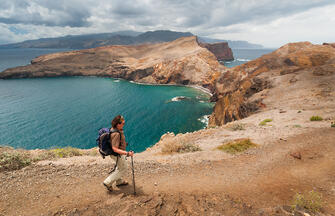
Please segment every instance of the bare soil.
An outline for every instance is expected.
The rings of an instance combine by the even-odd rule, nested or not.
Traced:
[[[246,152],[241,154],[217,160],[209,157],[211,152],[207,152],[209,159],[196,160],[191,163],[178,163],[177,161],[161,162],[152,158],[157,157],[164,158],[164,155],[153,155],[150,160],[142,158],[144,153],[134,157],[135,165],[136,197],[133,193],[133,187],[130,171],[127,179],[131,184],[120,188],[114,187],[114,192],[107,192],[102,183],[113,164],[111,159],[104,160],[99,157],[86,156],[76,157],[54,161],[44,161],[17,171],[0,173],[0,189],[1,193],[0,202],[0,215],[284,215],[283,207],[292,204],[293,197],[296,193],[313,190],[323,195],[324,202],[322,214],[331,215],[335,212],[335,141],[335,128],[320,128],[303,134],[292,136]],[[290,155],[295,151],[300,153],[301,160]]]
[[[184,134],[165,134],[154,147],[134,156],[137,195],[133,195],[133,187],[130,169],[126,178],[130,184],[121,188],[114,187],[114,192],[108,192],[102,184],[113,164],[111,159],[103,159],[99,156],[81,156],[48,161],[42,161],[20,170],[8,172],[0,172],[0,215],[144,215],[290,215],[294,194],[314,191],[322,195],[322,210],[315,215],[335,215],[335,128],[331,128],[331,122],[335,122],[335,107],[334,74],[316,77],[309,70],[280,76],[279,71],[269,74],[273,87],[254,94],[251,98],[263,100],[265,107],[249,117],[217,127]],[[217,149],[221,144],[247,137],[259,146],[236,155],[228,154]],[[166,155],[160,152],[166,142],[177,142],[182,141],[199,146],[203,151]],[[315,122],[310,120],[310,116],[321,116],[324,120]],[[301,209],[293,215],[309,215]],[[273,119],[264,126],[258,124],[266,119]],[[243,130],[233,130],[235,124],[240,124]]]

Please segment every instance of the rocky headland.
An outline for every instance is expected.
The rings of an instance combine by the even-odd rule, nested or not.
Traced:
[[[216,56],[218,61],[230,61],[234,60],[233,53],[227,42],[220,42],[218,43],[211,43],[213,44],[205,43],[200,43],[199,45],[202,47],[206,48],[210,51]]]
[[[335,209],[335,114],[335,49],[332,44],[316,45],[306,42],[288,44],[271,53],[242,65],[229,69],[219,64],[215,55],[200,46],[195,37],[176,40],[171,43],[129,47],[115,46],[43,56],[33,60],[32,65],[5,70],[1,78],[84,75],[119,77],[140,82],[167,84],[196,84],[207,88],[213,93],[212,100],[216,103],[207,128],[193,133],[180,134],[166,133],[155,146],[135,155],[135,171],[137,195],[133,196],[133,188],[131,184],[123,188],[117,188],[111,193],[106,192],[101,184],[111,167],[110,160],[103,160],[98,156],[80,156],[53,160],[45,159],[19,170],[0,172],[0,193],[0,214],[7,215],[260,215],[334,215]],[[246,139],[251,140],[256,146],[236,154],[221,151],[219,147],[229,143]],[[180,151],[173,148],[181,144],[188,147]],[[131,174],[127,179],[131,183]],[[30,153],[35,155],[37,150]]]
[[[200,47],[195,36],[191,37],[181,38],[174,41],[165,43],[131,46],[109,46],[76,51],[44,55],[32,60],[30,65],[8,69],[0,73],[0,79],[19,78],[46,77],[69,76],[103,76],[124,79],[143,83],[158,84],[198,85],[206,88],[213,89],[214,82],[223,69],[214,54],[205,48]]]
[[[228,122],[241,119],[263,108],[266,108],[270,104],[265,102],[268,97],[278,101],[278,107],[284,109],[289,105],[296,105],[296,108],[304,108],[304,102],[298,103],[302,99],[317,99],[321,101],[329,101],[334,99],[335,77],[335,50],[333,45],[314,45],[308,42],[295,43],[288,44],[271,53],[242,65],[232,68],[221,74],[215,84],[215,93],[214,98],[216,102],[212,116],[210,118],[209,125],[222,125]],[[272,93],[277,91],[277,94]],[[273,95],[269,96],[270,92]]]

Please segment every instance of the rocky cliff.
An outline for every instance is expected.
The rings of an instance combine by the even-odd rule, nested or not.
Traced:
[[[229,61],[234,60],[233,53],[231,49],[228,45],[228,42],[222,42],[218,43],[212,43],[214,44],[206,43],[200,43],[200,46],[206,48],[214,54],[217,58],[217,60],[221,61],[222,60]]]
[[[200,85],[209,89],[213,89],[215,79],[220,75],[224,67],[217,61],[215,56],[205,48],[200,47],[195,36],[191,37],[181,38],[171,42],[145,45],[131,46],[111,46],[75,51],[44,55],[32,60],[30,65],[8,69],[1,73],[0,78],[4,79],[13,78],[44,77],[69,76],[104,76],[116,78],[122,78],[138,82],[158,84]]]
[[[231,69],[223,73],[218,79],[215,85],[215,92],[213,99],[216,103],[213,113],[210,118],[209,125],[222,125],[231,121],[243,118],[260,109],[263,109],[270,105],[265,102],[269,94],[275,92],[274,88],[280,96],[272,95],[272,97],[284,104],[287,104],[292,95],[298,95],[297,91],[301,92],[291,103],[297,103],[302,98],[309,98],[313,92],[318,92],[317,96],[319,101],[325,98],[334,97],[335,85],[335,50],[333,46],[329,45],[314,45],[308,42],[302,42],[300,43],[290,43],[269,54],[263,56],[257,59]],[[275,106],[281,106],[277,102]],[[299,89],[294,87],[299,85]]]

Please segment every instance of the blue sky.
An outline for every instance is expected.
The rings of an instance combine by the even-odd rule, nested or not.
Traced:
[[[203,0],[70,0],[10,0],[0,0],[0,44],[12,43],[27,40],[48,37],[56,37],[68,35],[86,34],[132,30],[142,32],[156,30],[188,31],[200,36],[231,40],[244,40],[254,43],[261,44],[267,47],[278,47],[290,42],[307,41],[314,43],[335,42],[335,0],[294,0],[283,0],[279,1],[271,0],[219,0],[215,1]]]

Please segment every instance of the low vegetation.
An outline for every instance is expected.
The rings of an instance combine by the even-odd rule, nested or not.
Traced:
[[[241,123],[236,123],[229,125],[228,128],[233,131],[241,130],[245,130],[245,125]]]
[[[82,154],[80,150],[76,148],[70,147],[67,147],[63,148],[59,148],[51,149],[48,153],[52,156],[50,157],[57,158],[62,158],[76,156],[81,156]]]
[[[272,119],[266,119],[259,123],[260,126],[265,126],[268,122],[272,122]]]
[[[29,154],[25,153],[18,152],[14,151],[8,152],[5,151],[5,152],[0,153],[0,171],[7,171],[20,169],[31,164],[33,160]]]
[[[331,122],[331,127],[334,127],[335,129],[335,122]]]
[[[298,193],[294,196],[292,207],[293,210],[300,209],[304,209],[312,213],[315,213],[320,212],[323,203],[322,200],[322,195],[317,192],[312,190],[307,193],[302,194]]]
[[[161,149],[162,153],[167,154],[175,153],[179,153],[192,152],[201,151],[201,148],[197,145],[196,145],[192,142],[186,137],[176,137],[174,138],[166,139],[163,144],[162,148]]]
[[[41,150],[33,151],[18,149],[16,150],[12,148],[8,147],[0,147],[0,171],[8,171],[17,170],[28,166],[34,162],[45,160],[50,160],[60,158],[68,157],[85,155],[94,156],[98,155],[98,151],[94,148],[95,149],[84,150],[71,147],[59,148],[52,149],[48,150]]]
[[[324,119],[322,117],[318,116],[312,116],[310,119],[310,121],[321,121]]]
[[[242,152],[250,148],[258,147],[256,146],[258,145],[254,143],[249,139],[239,139],[228,143],[226,143],[218,147],[218,149],[231,154],[234,154]]]

